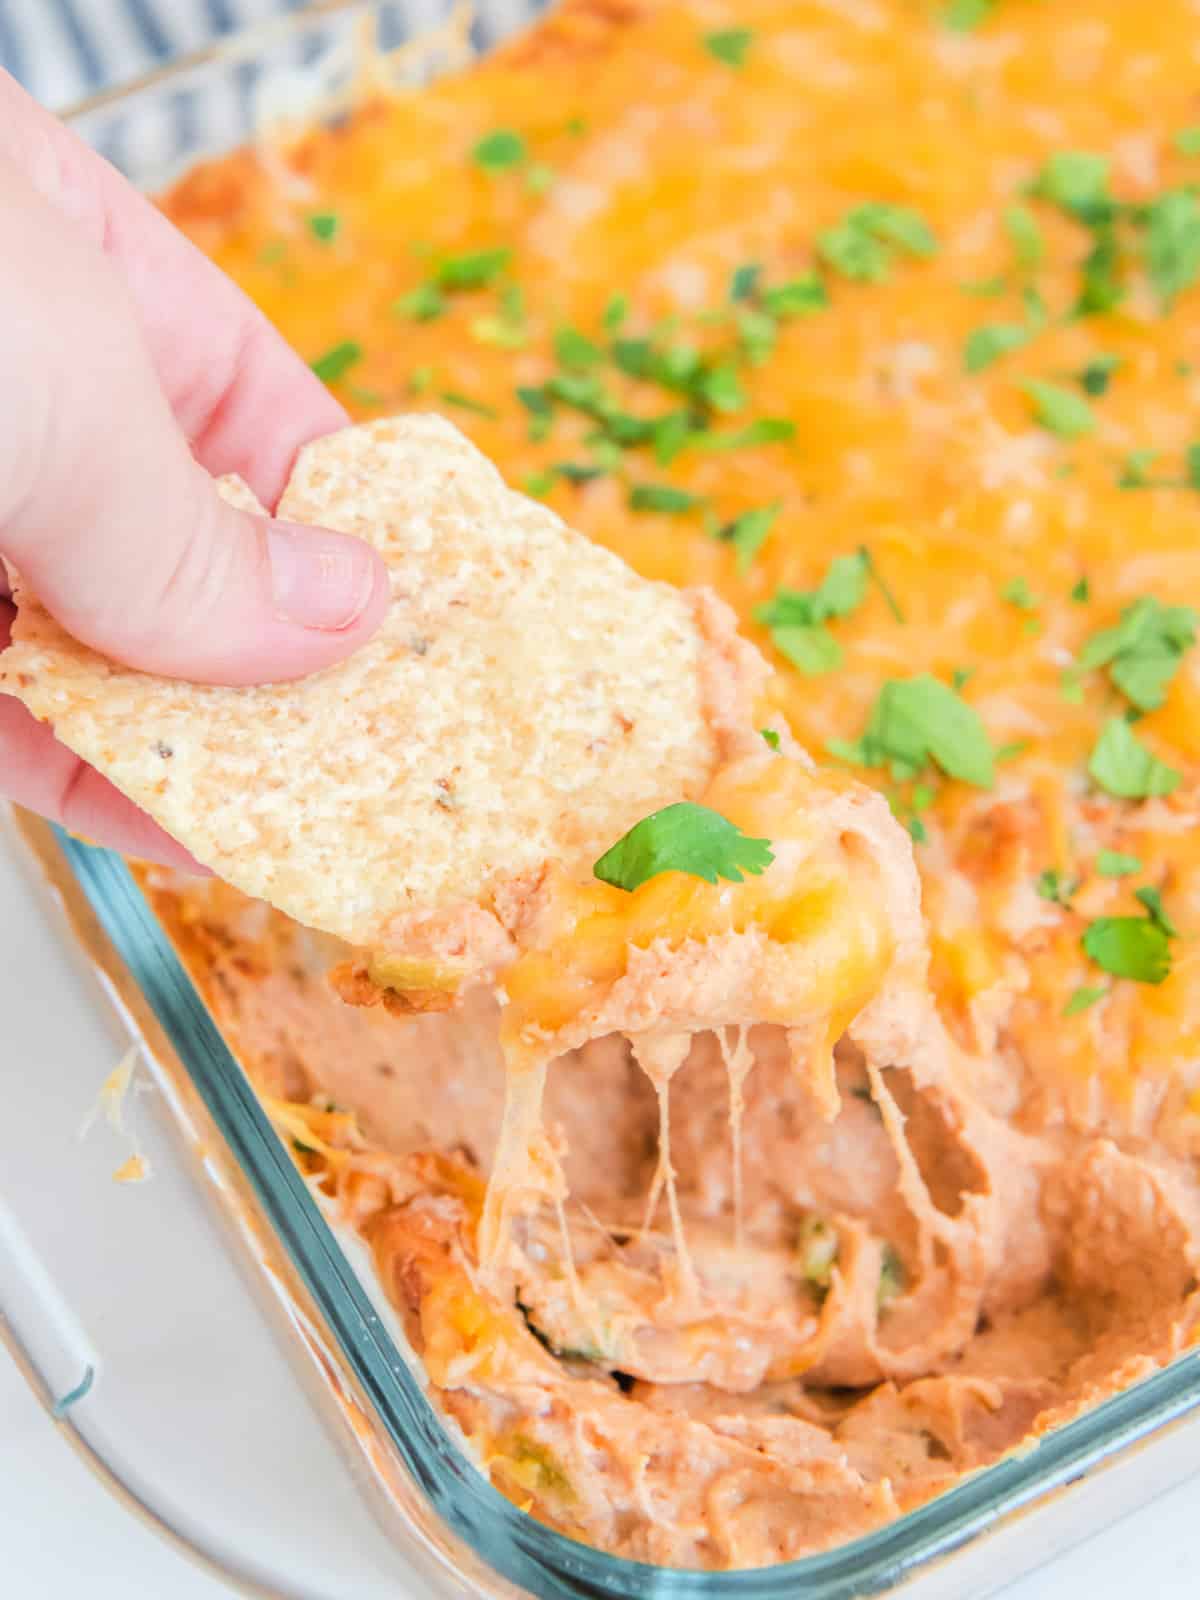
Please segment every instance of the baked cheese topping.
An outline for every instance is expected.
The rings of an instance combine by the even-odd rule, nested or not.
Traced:
[[[501,908],[500,1009],[481,990],[459,1001],[440,937],[344,975],[356,998],[417,991],[408,1015],[338,1005],[327,992],[330,947],[209,887],[159,886],[156,898],[220,1019],[335,1214],[363,1231],[442,1407],[499,1489],[553,1527],[634,1558],[706,1569],[760,1565],[829,1547],[921,1502],[1187,1349],[1196,1339],[1200,1136],[1200,684],[1198,622],[1200,151],[1190,2],[816,0],[577,0],[473,71],[372,104],[336,127],[194,172],[166,208],[253,295],[358,418],[434,408],[453,416],[507,477],[648,577],[716,589],[775,669],[753,725],[780,737],[780,755],[739,750],[683,801],[706,804],[776,856],[738,884],[663,871],[630,888],[549,870]],[[867,848],[843,822],[857,796],[837,772],[878,790]],[[790,755],[789,733],[830,769],[816,776]]]

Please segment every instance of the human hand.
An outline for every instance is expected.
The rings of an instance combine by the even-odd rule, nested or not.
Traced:
[[[347,422],[341,407],[239,290],[114,171],[0,73],[0,381],[0,650],[7,643],[14,613],[4,563],[17,570],[62,625],[91,647],[136,668],[207,683],[244,684],[301,677],[348,655],[373,633],[388,602],[387,574],[377,554],[360,539],[236,512],[219,498],[211,475],[238,472],[267,506],[275,503],[300,445]],[[194,867],[190,856],[9,696],[0,694],[0,793],[127,853]]]

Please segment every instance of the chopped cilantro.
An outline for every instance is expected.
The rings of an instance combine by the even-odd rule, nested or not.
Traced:
[[[741,350],[752,365],[761,366],[771,357],[778,340],[778,324],[776,318],[766,311],[743,307],[738,311],[736,319]]]
[[[1110,354],[1101,354],[1088,362],[1077,376],[1077,380],[1087,395],[1098,397],[1106,393],[1112,376],[1122,366],[1122,357]]]
[[[1024,205],[1013,205],[1006,209],[1003,216],[1004,227],[1013,246],[1019,265],[1025,270],[1035,270],[1044,260],[1044,241],[1040,227],[1034,214]]]
[[[1110,204],[1108,157],[1090,152],[1062,151],[1051,154],[1031,188],[1034,194],[1074,214],[1088,216]]]
[[[737,568],[740,573],[744,573],[752,563],[768,536],[778,516],[780,506],[776,503],[746,511],[720,529],[717,536],[723,541],[730,543],[737,552]]]
[[[1001,592],[1003,600],[1023,611],[1031,611],[1036,609],[1041,602],[1032,595],[1026,578],[1019,576],[1005,585]]]
[[[345,340],[329,349],[311,363],[312,370],[325,384],[334,384],[362,359],[363,347],[355,340]]]
[[[729,291],[729,300],[734,303],[748,301],[754,298],[762,272],[761,263],[745,263],[737,268],[732,275]]]
[[[605,475],[609,468],[603,464],[587,464],[568,462],[554,464],[551,470],[556,477],[575,485],[580,485],[594,480]]]
[[[310,214],[307,218],[307,224],[310,231],[317,240],[324,243],[332,243],[339,232],[340,224],[340,216],[334,212],[319,212]]]
[[[1086,930],[1082,939],[1083,950],[1098,967],[1114,976],[1152,984],[1161,984],[1169,974],[1171,962],[1169,936],[1153,919],[1127,916],[1098,918]]]
[[[451,290],[473,290],[488,286],[508,267],[513,253],[510,248],[502,247],[447,257],[438,263],[435,272],[436,283],[441,288]]]
[[[1200,204],[1191,190],[1173,190],[1160,195],[1147,207],[1145,240],[1146,266],[1151,282],[1165,304],[1169,306],[1180,293],[1195,284],[1200,274]]]
[[[594,342],[572,327],[565,326],[558,329],[554,337],[555,355],[561,366],[573,371],[582,371],[597,366],[603,359],[603,352]]]
[[[889,763],[896,777],[916,776],[931,760],[949,776],[989,790],[994,782],[995,756],[980,715],[952,689],[927,673],[909,679],[887,681],[881,690],[862,738],[853,744],[833,740],[828,747],[833,754],[872,768]]]
[[[741,429],[728,433],[696,432],[686,441],[705,451],[721,451],[752,447],[764,444],[791,441],[795,436],[796,431],[795,424],[788,419],[778,418],[759,418]]]
[[[438,397],[446,404],[490,420],[497,420],[499,413],[492,407],[461,392],[453,390],[442,390]]]
[[[1178,668],[1186,651],[1194,644],[1199,616],[1191,607],[1164,607],[1154,596],[1141,596],[1122,611],[1119,623],[1092,636],[1079,653],[1079,667],[1085,671],[1107,666],[1112,682],[1141,711],[1153,711],[1164,703],[1166,689]]]
[[[1045,429],[1067,440],[1073,440],[1091,432],[1095,426],[1095,417],[1087,403],[1072,391],[1043,380],[1029,379],[1021,385],[1033,401],[1035,419]]]
[[[1131,451],[1126,456],[1118,483],[1118,488],[1129,489],[1159,486],[1149,477],[1149,470],[1160,453],[1153,449],[1142,448]]]
[[[962,282],[958,285],[962,292],[982,297],[995,297],[1005,294],[1009,287],[1007,279],[1003,276],[996,276],[988,279]]]
[[[790,663],[806,676],[820,676],[837,669],[841,664],[843,657],[841,645],[824,625],[785,625],[772,628],[771,637],[773,645]]]
[[[923,821],[915,815],[908,819],[907,829],[914,843],[922,844],[928,842],[928,831]]]
[[[817,255],[832,269],[855,281],[880,281],[887,277],[896,249],[925,260],[936,253],[937,245],[933,234],[920,214],[911,208],[870,201],[852,209],[839,224],[821,231],[816,240]]]
[[[1070,591],[1070,598],[1072,602],[1079,604],[1085,604],[1090,601],[1091,595],[1089,580],[1086,575],[1079,578]]]
[[[1174,143],[1178,151],[1185,156],[1193,156],[1200,155],[1200,126],[1192,125],[1177,132],[1174,137]]]
[[[1139,740],[1123,717],[1113,717],[1106,724],[1089,760],[1088,771],[1096,783],[1108,793],[1117,797],[1135,799],[1167,795],[1173,792],[1181,780],[1181,774],[1156,758]]]
[[[998,765],[1015,759],[1024,753],[1031,745],[1031,740],[1017,740],[995,747],[994,758]]]
[[[1144,866],[1137,856],[1106,849],[1099,852],[1095,862],[1096,870],[1100,876],[1108,878],[1117,878],[1140,872]]]
[[[493,173],[503,171],[519,165],[526,160],[528,153],[526,142],[520,134],[508,129],[501,129],[488,134],[475,145],[473,155],[474,161],[486,171]]]
[[[1188,486],[1194,489],[1200,489],[1200,444],[1192,443],[1186,450],[1185,457]]]
[[[434,378],[434,371],[431,366],[425,365],[413,369],[408,380],[409,391],[414,395],[426,392],[432,385]]]
[[[779,733],[775,730],[770,728],[762,728],[758,730],[761,736],[770,748],[774,751],[779,752],[781,742]]]
[[[606,305],[602,314],[602,325],[608,331],[613,332],[623,324],[629,312],[629,302],[626,296],[618,293],[611,296]]]
[[[628,502],[631,510],[655,512],[666,514],[684,514],[694,509],[702,503],[702,497],[670,485],[640,484],[632,487],[629,493]]]
[[[941,15],[943,23],[950,30],[958,32],[968,32],[973,30],[989,17],[994,10],[997,0],[948,0]]]
[[[813,592],[779,588],[770,601],[756,608],[755,619],[770,627],[811,627],[830,619],[849,615],[863,602],[869,573],[869,559],[863,550],[850,555],[836,558],[831,563],[821,584]]]
[[[697,393],[712,409],[722,413],[736,412],[744,408],[746,401],[736,370],[732,365],[721,365],[702,375],[697,382]]]
[[[429,321],[438,317],[446,310],[446,299],[434,283],[424,283],[394,302],[393,309],[397,314],[419,321]]]
[[[1002,356],[1024,346],[1032,336],[1024,325],[999,323],[982,326],[971,331],[964,346],[964,364],[967,372],[973,374],[983,370]]]
[[[821,277],[815,273],[809,273],[768,289],[762,297],[764,308],[774,316],[784,319],[812,314],[829,306],[828,293]]]
[[[738,69],[743,66],[754,37],[752,30],[745,28],[734,28],[707,33],[703,39],[705,47],[714,58],[725,65]]]
[[[523,483],[527,494],[536,498],[543,498],[553,487],[556,480],[556,473],[552,470],[544,470],[527,475]]]
[[[742,883],[745,874],[760,875],[775,859],[768,840],[748,836],[717,812],[696,803],[680,802],[653,813],[643,819],[597,860],[593,868],[596,878],[630,892],[662,872],[679,871],[716,885],[719,879]]]
[[[1070,1017],[1083,1013],[1107,996],[1108,990],[1103,987],[1092,987],[1080,986],[1073,991],[1063,1008],[1062,1016]]]
[[[1134,891],[1135,897],[1145,908],[1150,918],[1157,927],[1169,937],[1178,937],[1179,930],[1162,905],[1161,892],[1154,886],[1143,886]]]
[[[1045,900],[1068,908],[1073,897],[1079,886],[1078,881],[1069,879],[1058,869],[1046,869],[1039,876],[1035,884],[1036,893]]]

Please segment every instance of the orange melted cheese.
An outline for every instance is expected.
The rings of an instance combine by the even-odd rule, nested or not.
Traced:
[[[589,456],[592,421],[565,405],[542,437],[515,394],[558,373],[555,334],[569,326],[606,348],[605,308],[623,297],[626,335],[661,329],[711,351],[730,339],[729,323],[714,320],[737,267],[756,262],[768,287],[814,270],[818,237],[864,202],[906,206],[924,218],[938,245],[928,258],[898,250],[880,281],[855,281],[824,267],[828,307],[779,322],[770,354],[737,370],[744,403],[712,424],[726,434],[765,416],[793,424],[793,438],[739,448],[686,450],[664,465],[646,448],[585,483],[558,476],[545,492],[567,519],[653,577],[715,586],[770,655],[771,637],[753,615],[781,586],[812,591],[833,559],[866,544],[902,615],[877,592],[830,626],[844,657],[838,669],[808,678],[777,654],[771,701],[810,750],[858,737],[883,682],[919,672],[972,674],[964,690],[996,747],[1018,746],[989,794],[937,778],[918,856],[934,940],[933,977],[944,1014],[969,1043],[1007,1024],[1039,1074],[1081,1083],[1098,1074],[1118,1097],[1147,1075],[1194,1084],[1200,966],[1187,939],[1200,924],[1200,831],[1193,824],[1200,757],[1200,679],[1190,656],[1137,734],[1184,776],[1173,797],[1141,806],[1096,792],[1085,766],[1104,720],[1122,705],[1103,673],[1086,674],[1078,699],[1063,697],[1061,676],[1083,643],[1141,594],[1176,604],[1200,600],[1200,501],[1190,488],[1120,488],[1130,452],[1158,451],[1152,475],[1181,478],[1186,447],[1200,435],[1200,349],[1192,288],[1165,307],[1133,250],[1121,305],[1097,315],[1071,315],[1093,238],[1085,224],[1027,192],[1045,162],[1063,150],[1106,155],[1114,194],[1136,203],[1200,178],[1200,162],[1175,140],[1200,117],[1191,53],[1196,11],[1187,0],[1137,7],[1124,0],[999,0],[974,32],[946,28],[942,5],[883,0],[744,0],[705,7],[630,1],[565,6],[559,19],[466,74],[367,108],[334,132],[318,132],[266,162],[248,153],[192,175],[166,201],[170,212],[314,362],[342,345],[354,359],[332,382],[355,416],[435,406],[452,415],[517,484]],[[570,890],[563,907],[577,934],[568,966],[550,976],[535,954],[508,981],[515,1011],[552,1020],[653,926],[673,937],[788,908],[752,906],[755,889],[713,892],[669,879],[620,908],[606,889]],[[1181,931],[1170,977],[1158,988],[1107,978],[1080,950],[1089,917],[1140,914],[1133,887],[1158,885]],[[1038,425],[1027,380],[1053,383],[1085,399],[1078,377],[1097,356],[1117,358],[1105,392],[1085,397],[1095,425],[1074,439]],[[511,251],[491,283],[442,293],[440,314],[420,321],[407,301],[450,255]],[[1026,343],[973,373],[963,359],[972,330],[1043,319]],[[711,530],[763,505],[779,508],[772,531],[749,564]],[[707,502],[672,514],[630,508],[632,486],[667,483]],[[497,128],[520,134],[529,162],[488,171],[472,153]],[[603,368],[625,410],[667,409],[660,389]],[[741,68],[713,59],[700,35],[723,26],[751,32]],[[1071,909],[1038,900],[1031,886],[1050,867],[1085,883]],[[1037,217],[1041,259],[1021,261],[1005,217],[1019,203]],[[1144,871],[1117,881],[1094,875],[1102,847],[1136,853]],[[1093,1010],[1063,1017],[1073,991],[1098,984],[1108,995]],[[1035,610],[1002,598],[1023,579]],[[318,237],[312,215],[336,215],[333,237]]]
[[[821,837],[812,822],[819,803],[849,786],[835,773],[816,778],[798,763],[781,757],[770,761],[760,775],[729,768],[719,773],[701,800],[751,836],[809,846],[801,862],[784,876],[774,873],[712,884],[680,872],[661,873],[629,892],[602,882],[580,883],[555,870],[546,911],[539,918],[536,940],[502,975],[506,1001],[503,1034],[507,1052],[517,1060],[529,1042],[562,1028],[626,973],[630,952],[656,944],[673,951],[688,943],[757,929],[774,944],[794,950],[797,955],[776,1014],[762,1013],[758,1020],[789,1025],[815,1013],[828,1017],[833,1041],[879,988],[894,950],[892,930],[872,861],[853,838]]]

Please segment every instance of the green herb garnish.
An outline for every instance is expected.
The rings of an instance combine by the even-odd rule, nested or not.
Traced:
[[[307,218],[307,224],[310,231],[316,239],[323,243],[330,243],[336,238],[340,227],[340,216],[334,212],[311,213]]]
[[[1039,876],[1035,883],[1035,889],[1039,897],[1068,909],[1071,901],[1079,886],[1078,880],[1069,879],[1058,869],[1046,869]]]
[[[1070,1017],[1083,1013],[1107,996],[1109,991],[1103,987],[1092,987],[1080,986],[1074,990],[1063,1008],[1062,1016]]]
[[[927,673],[905,680],[889,680],[881,690],[862,738],[855,742],[831,741],[827,747],[833,755],[871,768],[889,764],[896,779],[916,776],[932,761],[948,775],[984,789],[992,788],[995,774],[995,755],[980,715],[951,688]]]
[[[1168,937],[1178,937],[1179,930],[1163,907],[1160,890],[1152,886],[1143,886],[1134,891],[1135,897],[1145,908],[1152,922]]]
[[[1113,717],[1106,724],[1089,760],[1088,771],[1095,782],[1108,793],[1117,797],[1135,799],[1169,795],[1181,783],[1181,774],[1158,759],[1142,744],[1123,717]]]
[[[669,514],[682,514],[692,511],[702,503],[702,497],[670,485],[640,484],[632,487],[627,500],[631,510]]]
[[[1170,973],[1171,959],[1169,935],[1150,917],[1107,917],[1096,920],[1085,931],[1082,940],[1083,950],[1098,967],[1114,976],[1157,985],[1163,982]]]
[[[780,507],[777,503],[749,510],[719,529],[717,537],[733,546],[737,553],[737,568],[740,573],[744,573],[752,563],[768,536],[779,514]]]
[[[630,892],[662,872],[679,871],[716,885],[719,879],[741,883],[746,874],[758,876],[775,860],[768,840],[750,837],[713,809],[685,801],[653,813],[635,825],[594,864],[596,878]]]
[[[362,346],[355,340],[345,340],[333,347],[311,362],[312,371],[326,384],[333,384],[341,378],[356,364],[360,361],[364,353]]]
[[[1095,864],[1096,870],[1100,876],[1108,878],[1117,878],[1140,872],[1144,866],[1137,856],[1105,849],[1098,853]]]
[[[1042,232],[1035,216],[1028,208],[1022,205],[1014,205],[1007,208],[1003,215],[1003,223],[1021,268],[1028,271],[1036,269],[1043,262],[1045,250]]]
[[[511,130],[501,129],[488,134],[474,146],[473,157],[476,163],[486,171],[493,173],[508,170],[523,163],[529,154],[526,142],[520,134]]]
[[[1073,440],[1091,432],[1095,426],[1095,417],[1087,403],[1075,393],[1060,386],[1043,380],[1031,379],[1021,385],[1033,401],[1035,419],[1042,427],[1064,439]]]
[[[1141,596],[1122,611],[1119,623],[1091,637],[1079,653],[1078,665],[1084,671],[1107,666],[1111,680],[1139,711],[1154,711],[1164,703],[1167,688],[1188,649],[1194,644],[1200,616],[1190,607],[1164,606],[1152,596]]]
[[[776,730],[768,728],[762,728],[758,730],[761,736],[770,748],[774,751],[779,752],[781,742],[779,733]]]
[[[393,309],[397,314],[418,321],[430,321],[442,315],[446,309],[447,303],[444,296],[434,283],[424,283],[394,302]]]
[[[507,268],[511,261],[513,252],[510,248],[502,247],[447,257],[438,263],[435,272],[436,285],[444,289],[466,291],[487,287]]]
[[[714,58],[723,64],[739,70],[745,63],[746,57],[754,37],[752,30],[745,28],[734,28],[707,33],[703,38],[704,46]]]
[[[937,243],[925,220],[914,209],[878,202],[868,202],[852,209],[840,223],[819,233],[816,240],[817,253],[828,266],[850,279],[860,281],[880,281],[886,278],[897,250],[924,260],[936,254]]]
[[[964,365],[967,372],[973,374],[983,370],[1002,356],[1022,347],[1029,342],[1031,335],[1029,330],[1022,324],[989,324],[975,329],[969,334],[964,347]]]
[[[1020,610],[1028,612],[1037,609],[1041,602],[1031,593],[1027,580],[1023,576],[1019,576],[1005,585],[1001,591],[1002,598],[1008,603]]]

